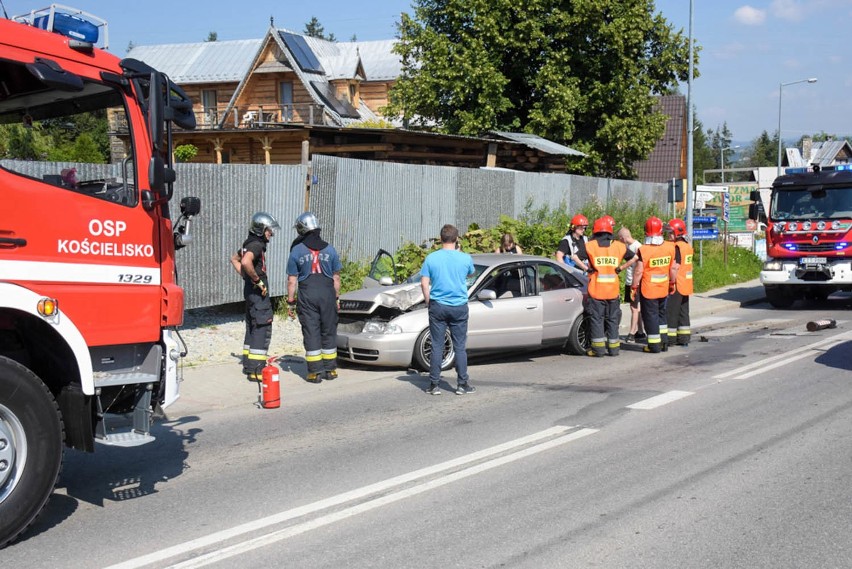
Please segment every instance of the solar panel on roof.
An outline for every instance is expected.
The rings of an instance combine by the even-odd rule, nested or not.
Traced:
[[[296,62],[303,71],[310,72],[325,73],[319,61],[302,36],[287,32],[280,32],[280,35],[287,47],[296,59]]]

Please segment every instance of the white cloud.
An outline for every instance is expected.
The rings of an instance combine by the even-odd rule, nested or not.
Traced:
[[[758,9],[748,5],[746,5],[737,9],[734,13],[734,18],[736,22],[745,25],[755,26],[762,25],[766,18],[766,11]]]
[[[807,9],[804,5],[796,0],[773,0],[770,5],[770,12],[777,18],[793,22],[798,22],[804,19]]]

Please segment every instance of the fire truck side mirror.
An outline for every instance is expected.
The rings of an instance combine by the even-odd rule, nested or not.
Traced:
[[[180,202],[180,207],[181,215],[187,217],[191,217],[199,214],[201,210],[201,200],[197,197],[183,197]]]
[[[166,166],[162,158],[158,155],[153,155],[149,165],[149,183],[151,189],[162,195],[168,184],[176,181],[175,171],[171,168]]]
[[[754,190],[749,193],[749,198],[751,202],[749,206],[748,213],[748,218],[753,220],[760,221],[760,216],[762,212],[762,205],[760,193],[758,190]]]

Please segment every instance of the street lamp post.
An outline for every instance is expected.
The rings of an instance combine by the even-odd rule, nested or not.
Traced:
[[[721,176],[721,180],[723,184],[725,181],[725,176],[724,155],[724,151],[728,150],[740,148],[740,145],[734,145],[736,146],[724,147],[720,147],[720,156]]]
[[[816,83],[818,78],[808,78],[805,79],[779,84],[779,99],[778,122],[778,136],[779,140],[778,142],[777,165],[777,175],[781,176],[782,160],[782,145],[781,122],[782,97],[783,87],[800,83]]]

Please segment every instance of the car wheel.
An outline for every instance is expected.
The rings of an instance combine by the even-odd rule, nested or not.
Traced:
[[[568,337],[565,342],[565,350],[572,355],[584,355],[590,347],[590,339],[588,327],[588,322],[584,314],[580,314],[574,321],[571,326]]]
[[[432,348],[432,343],[429,329],[427,327],[418,337],[415,344],[414,353],[414,361],[417,367],[424,371],[429,371]],[[441,366],[441,371],[449,369],[453,366],[455,359],[455,354],[449,330],[447,330],[444,338],[443,355]]]

